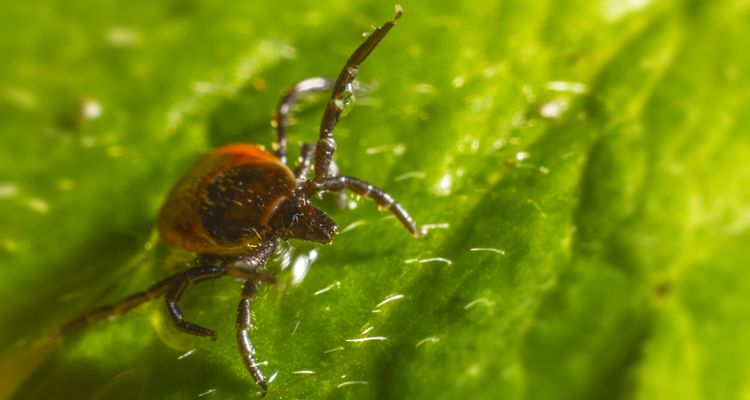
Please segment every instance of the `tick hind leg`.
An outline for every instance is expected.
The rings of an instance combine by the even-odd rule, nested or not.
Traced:
[[[276,129],[277,139],[275,145],[275,149],[276,155],[283,164],[287,164],[287,142],[286,131],[289,125],[290,115],[296,102],[306,94],[321,91],[330,90],[333,86],[335,80],[321,77],[314,77],[299,82],[285,93],[280,102],[274,114],[272,121],[272,126]]]
[[[315,182],[311,182],[309,186],[313,192],[332,191],[340,191],[346,189],[350,190],[359,196],[366,197],[373,199],[379,207],[390,211],[413,236],[422,236],[423,234],[417,227],[415,223],[404,207],[393,199],[393,197],[384,191],[366,182],[349,176],[338,176]]]
[[[270,241],[260,244],[253,253],[233,262],[226,263],[216,266],[207,266],[207,263],[221,262],[226,260],[210,256],[199,256],[196,262],[197,266],[163,279],[144,291],[136,293],[114,304],[101,307],[87,312],[67,322],[49,334],[53,338],[61,338],[87,326],[118,315],[124,314],[137,306],[164,295],[169,314],[178,329],[184,332],[200,336],[206,336],[215,339],[216,332],[185,321],[177,303],[184,291],[190,284],[227,275],[244,280],[278,284],[277,280],[260,271],[275,250],[275,242]]]
[[[255,358],[255,349],[250,338],[249,332],[252,328],[251,304],[253,299],[257,293],[257,283],[252,281],[248,281],[243,284],[241,298],[237,310],[236,335],[238,346],[244,365],[254,380],[262,389],[257,396],[264,397],[268,389],[268,385],[266,379],[261,370],[258,363]]]
[[[243,259],[242,268],[233,263],[217,266],[200,266],[191,268],[175,277],[173,282],[165,294],[165,300],[168,312],[174,324],[180,331],[198,336],[208,337],[212,340],[216,340],[216,332],[185,320],[177,303],[184,291],[190,284],[206,280],[220,277],[226,274],[251,281],[259,281],[276,283],[275,279],[259,271],[273,253],[275,249],[275,242],[265,242],[257,247],[254,254],[248,256]]]
[[[208,279],[217,278],[226,274],[226,268],[222,266],[212,266],[210,267],[193,267],[182,273],[175,276],[173,282],[166,291],[165,296],[165,301],[168,313],[177,329],[183,332],[199,336],[208,337],[212,340],[216,340],[216,332],[185,320],[177,303],[186,288],[191,284]]]
[[[52,337],[62,337],[70,334],[84,327],[112,317],[126,313],[135,307],[163,295],[166,290],[175,282],[180,274],[171,276],[160,281],[153,285],[148,289],[142,292],[136,293],[114,304],[101,307],[90,311],[81,315],[66,323],[52,333]]]

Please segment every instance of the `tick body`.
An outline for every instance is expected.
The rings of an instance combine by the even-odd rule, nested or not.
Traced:
[[[202,158],[172,190],[162,208],[157,223],[161,237],[170,244],[194,252],[227,255],[241,255],[254,246],[274,235],[270,223],[283,203],[294,196],[296,180],[291,170],[273,155],[254,145],[235,144],[220,148]]]
[[[312,78],[301,81],[286,93],[279,105],[271,123],[277,132],[273,154],[256,145],[234,144],[221,147],[200,159],[172,189],[160,212],[157,224],[160,235],[169,245],[195,253],[197,258],[186,270],[161,280],[144,291],[130,296],[115,304],[91,311],[72,320],[58,329],[54,335],[65,336],[82,327],[125,312],[149,300],[163,298],[169,317],[179,331],[216,340],[215,331],[185,320],[177,302],[187,287],[201,281],[228,275],[243,281],[237,309],[236,338],[241,358],[248,371],[261,390],[258,394],[264,396],[269,386],[258,365],[249,333],[252,326],[251,305],[260,283],[276,282],[263,271],[279,241],[296,239],[329,244],[338,230],[336,223],[310,202],[320,193],[348,190],[360,196],[374,200],[378,206],[391,212],[412,235],[419,236],[421,232],[403,207],[384,191],[358,178],[340,175],[331,165],[336,145],[333,133],[348,99],[359,66],[400,18],[402,11],[397,5],[396,17],[378,28],[354,51],[336,79]],[[298,163],[293,171],[287,165],[287,131],[290,112],[298,99],[309,92],[332,91],[322,118],[317,144],[303,143]]]

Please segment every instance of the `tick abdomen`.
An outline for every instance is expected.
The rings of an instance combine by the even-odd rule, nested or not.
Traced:
[[[288,185],[284,175],[274,168],[260,168],[255,165],[247,164],[235,167],[220,174],[205,188],[198,211],[203,227],[216,242],[223,246],[232,246],[265,237],[266,224],[270,217],[269,213],[273,213],[279,202],[290,195],[293,188]]]

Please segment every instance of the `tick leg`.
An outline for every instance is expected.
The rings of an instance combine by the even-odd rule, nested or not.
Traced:
[[[379,207],[386,209],[393,213],[400,222],[413,236],[421,236],[422,234],[417,228],[416,224],[406,210],[387,193],[380,189],[368,183],[352,177],[344,176],[339,176],[311,183],[312,192],[329,191],[339,191],[345,189],[350,190],[360,196],[367,197],[373,199]]]
[[[341,209],[346,209],[348,206],[346,193],[342,190],[335,193],[337,206]],[[329,176],[334,177],[339,176],[339,172],[340,170],[335,160],[332,160],[329,169]]]
[[[198,336],[208,337],[212,340],[216,340],[216,332],[184,320],[182,313],[177,303],[187,286],[193,283],[222,276],[226,273],[225,267],[193,267],[175,277],[175,280],[167,290],[165,294],[165,300],[168,312],[174,324],[180,331]]]
[[[237,309],[236,336],[239,349],[244,364],[256,383],[263,389],[258,394],[259,397],[264,397],[268,389],[267,382],[255,358],[255,349],[250,339],[249,332],[252,327],[251,304],[257,292],[257,283],[252,281],[246,281],[243,286],[240,301]]]
[[[327,104],[321,121],[319,137],[315,153],[315,181],[321,181],[331,176],[329,168],[336,146],[333,133],[335,127],[345,106],[343,97],[355,79],[360,65],[395,24],[404,11],[397,5],[395,18],[376,29],[367,38],[352,54],[340,72],[333,86],[332,94]]]
[[[301,182],[306,181],[311,167],[312,161],[314,154],[314,145],[307,143],[303,143],[301,149],[299,162],[294,172],[295,177],[297,182]]]
[[[108,318],[123,314],[135,307],[139,305],[162,295],[175,281],[181,274],[177,274],[166,278],[158,282],[143,292],[136,293],[114,304],[101,307],[90,311],[68,322],[52,333],[52,337],[60,337],[65,336],[81,328],[98,322]]]
[[[287,142],[286,133],[289,123],[289,117],[296,102],[305,94],[320,91],[328,90],[332,88],[334,83],[333,79],[318,77],[303,80],[287,91],[282,98],[274,114],[272,121],[272,126],[276,129],[277,139],[275,146],[276,155],[282,163],[287,164]]]
[[[307,181],[309,172],[314,154],[314,145],[305,142],[302,146],[299,163],[294,172],[297,182],[299,183]],[[343,192],[337,192],[337,203],[339,207],[343,209],[347,207],[346,197]],[[330,165],[330,176],[337,176],[339,170],[334,160]]]

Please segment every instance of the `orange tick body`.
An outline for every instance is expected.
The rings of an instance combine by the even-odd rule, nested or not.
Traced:
[[[235,144],[222,147],[201,158],[172,189],[159,214],[157,225],[161,236],[169,245],[196,253],[197,257],[188,269],[159,281],[146,290],[132,295],[117,303],[90,311],[60,327],[55,333],[64,336],[82,327],[127,311],[140,304],[163,296],[169,316],[177,329],[189,334],[216,339],[216,332],[185,320],[178,304],[185,289],[194,283],[227,275],[242,279],[243,285],[237,310],[236,337],[242,360],[254,380],[262,390],[257,394],[264,395],[269,386],[255,358],[255,350],[248,334],[252,326],[250,308],[259,283],[276,281],[265,273],[265,266],[275,250],[279,240],[297,239],[327,244],[338,231],[336,223],[310,202],[320,193],[349,190],[360,196],[372,199],[380,208],[389,210],[414,236],[421,235],[415,223],[403,207],[384,191],[355,177],[341,176],[331,165],[336,144],[332,133],[348,101],[359,66],[394,25],[403,12],[397,6],[396,18],[379,27],[354,51],[336,79],[312,78],[301,81],[286,93],[279,105],[273,119],[277,137],[273,154],[256,145]],[[328,90],[332,93],[322,117],[317,145],[302,143],[299,162],[294,171],[287,167],[286,134],[291,110],[299,98],[307,93]]]
[[[157,225],[162,238],[171,245],[196,253],[206,253],[222,255],[241,255],[270,236],[269,223],[283,201],[291,197],[297,185],[293,172],[276,157],[258,146],[245,144],[233,144],[221,148],[203,157],[172,189],[160,212]]]

